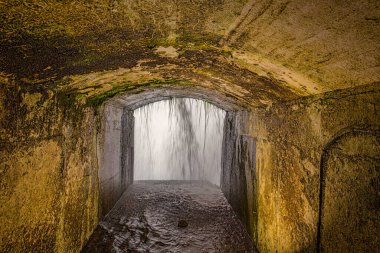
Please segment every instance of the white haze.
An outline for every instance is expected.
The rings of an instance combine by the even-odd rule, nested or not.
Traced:
[[[216,185],[220,185],[221,156],[223,133],[223,126],[225,115],[225,111],[205,101],[187,98],[176,98],[169,100],[164,100],[146,105],[135,110],[134,113],[135,120],[134,137],[134,180],[206,180]]]

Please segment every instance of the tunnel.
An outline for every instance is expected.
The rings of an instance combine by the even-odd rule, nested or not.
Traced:
[[[252,156],[256,153],[252,148],[253,139],[247,137],[243,140],[237,140],[238,133],[243,130],[232,126],[237,124],[237,115],[242,115],[246,113],[246,109],[237,105],[233,100],[224,97],[217,93],[198,88],[182,89],[172,88],[156,89],[133,95],[122,95],[114,97],[105,103],[102,113],[103,120],[99,139],[103,141],[98,144],[101,151],[99,173],[101,216],[111,215],[120,216],[120,213],[111,210],[114,206],[119,207],[120,198],[124,200],[123,194],[129,191],[131,185],[136,185],[136,169],[144,169],[147,174],[145,167],[135,168],[137,164],[133,161],[136,157],[137,152],[142,152],[140,155],[142,160],[147,159],[148,155],[146,148],[137,149],[134,136],[137,129],[134,126],[136,110],[142,107],[171,99],[191,98],[193,103],[196,97],[199,101],[208,101],[208,103],[218,105],[214,110],[222,110],[225,114],[222,125],[222,135],[223,143],[220,143],[221,161],[217,180],[203,175],[195,178],[199,180],[207,180],[220,188],[229,203],[239,217],[239,221],[248,229],[255,229],[250,227],[250,220],[258,219],[253,215],[249,216],[246,175],[255,182],[254,174],[255,166]],[[115,246],[110,242],[99,244],[108,233],[98,226],[94,233],[95,235],[86,246],[82,252],[106,252],[109,247],[114,247],[120,250],[124,246]],[[240,163],[245,163],[249,171],[245,171],[239,168]],[[205,250],[203,247],[199,248],[194,247],[186,250],[194,251]],[[250,210],[258,208],[254,202],[250,202]],[[244,241],[235,242],[234,247],[241,247]],[[145,248],[141,245],[136,246],[129,241],[129,247]],[[111,230],[116,226],[109,221],[105,226],[111,226]],[[247,246],[247,248],[236,249],[242,251],[255,249]],[[156,111],[145,111],[144,117],[148,113],[158,113],[157,108]],[[221,250],[231,251],[237,248],[221,249]],[[154,169],[158,165],[153,162],[151,165]],[[148,250],[159,251],[152,246]],[[251,157],[240,155],[243,153],[251,155]],[[155,124],[162,124],[162,118]],[[151,164],[144,161],[144,167]],[[172,169],[181,170],[178,165]],[[247,146],[247,142],[251,144],[250,150]],[[141,172],[139,177],[145,179]],[[165,149],[162,144],[158,148]],[[202,168],[206,171],[212,168]],[[185,180],[185,177],[180,177],[180,180]],[[147,124],[145,117],[142,121]],[[161,251],[169,250],[164,247]],[[215,139],[210,143],[215,144]],[[163,152],[169,152],[168,148]],[[177,181],[173,187],[177,186]],[[170,102],[175,103],[176,100]]]
[[[245,209],[247,205],[247,184],[246,177],[247,175],[254,180],[255,164],[253,160],[256,151],[253,149],[254,139],[247,137],[239,139],[236,137],[244,130],[237,121],[247,113],[247,109],[239,105],[232,99],[223,96],[218,93],[199,88],[170,88],[162,89],[160,88],[133,95],[122,95],[112,98],[104,105],[102,113],[103,120],[101,130],[99,134],[98,150],[102,152],[100,156],[99,178],[100,186],[100,198],[102,215],[106,215],[115,204],[122,194],[133,182],[134,166],[133,160],[135,156],[134,141],[134,118],[133,114],[135,110],[153,102],[161,101],[173,98],[185,98],[199,99],[216,105],[225,112],[225,116],[223,124],[223,144],[220,146],[222,155],[220,178],[218,184],[229,201],[244,223],[248,222],[248,210]],[[246,163],[247,172],[238,168],[240,163]],[[147,154],[143,153],[143,157]]]
[[[174,242],[172,252],[199,252],[197,245],[204,245],[203,252],[375,252],[380,246],[380,175],[379,163],[380,145],[380,47],[380,2],[371,0],[337,1],[265,0],[143,0],[139,1],[117,0],[26,0],[22,1],[2,0],[0,7],[0,252],[114,252],[167,252],[159,238]],[[197,180],[167,181],[134,180],[136,158],[144,155],[135,140],[135,112],[140,108],[165,101],[171,103],[179,99],[196,99],[217,107],[224,112],[218,180],[201,185]],[[126,221],[122,229],[108,229],[129,240],[127,244],[105,233],[108,223]],[[156,230],[160,224],[171,224],[173,235],[151,233],[145,228],[147,224]],[[195,227],[206,234],[197,233],[202,240],[188,244]],[[182,212],[172,212],[167,207],[180,207],[164,203],[183,203]],[[207,202],[209,208],[199,209],[197,218],[193,216],[195,208]],[[143,238],[146,243],[142,248],[135,247],[134,240]],[[205,225],[218,220],[218,228]],[[174,243],[187,242],[183,249]],[[221,242],[226,248],[220,248],[213,240]],[[145,209],[132,209],[143,204]],[[136,210],[135,219],[129,214]]]

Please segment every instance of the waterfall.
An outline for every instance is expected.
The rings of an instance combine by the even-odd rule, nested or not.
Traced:
[[[201,100],[186,98],[175,98],[168,100],[164,100],[146,105],[135,110],[134,115],[135,119],[134,140],[134,180],[206,180],[216,185],[220,185],[221,157],[225,111],[207,102]]]

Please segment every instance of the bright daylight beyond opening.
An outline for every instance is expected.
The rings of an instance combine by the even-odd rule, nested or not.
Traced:
[[[168,100],[164,100],[146,105],[136,109],[134,112],[135,121],[134,136],[134,180],[204,180],[219,186],[220,184],[221,163],[222,157],[223,128],[225,115],[225,111],[205,101],[188,98],[175,98]]]

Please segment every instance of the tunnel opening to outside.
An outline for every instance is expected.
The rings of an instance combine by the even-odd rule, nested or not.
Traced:
[[[194,180],[207,181],[215,185],[220,186],[221,177],[222,155],[223,131],[226,112],[214,105],[202,100],[190,98],[174,98],[156,102],[134,109],[134,154],[133,177],[134,181],[141,180]]]
[[[201,88],[172,88],[154,89],[136,94],[122,94],[107,101],[102,109],[102,127],[98,137],[99,167],[99,205],[102,219],[82,252],[94,252],[95,248],[107,251],[111,247],[118,250],[132,249],[155,252],[169,251],[175,247],[183,249],[188,248],[192,253],[210,247],[208,251],[214,251],[218,247],[229,252],[238,249],[242,252],[255,252],[252,240],[256,242],[257,213],[255,156],[256,152],[255,139],[244,133],[247,114],[246,108],[231,98],[210,90]],[[121,241],[123,245],[115,245],[111,241]],[[189,243],[188,238],[201,241]],[[194,236],[184,237],[183,233]],[[214,238],[205,241],[204,238]]]

